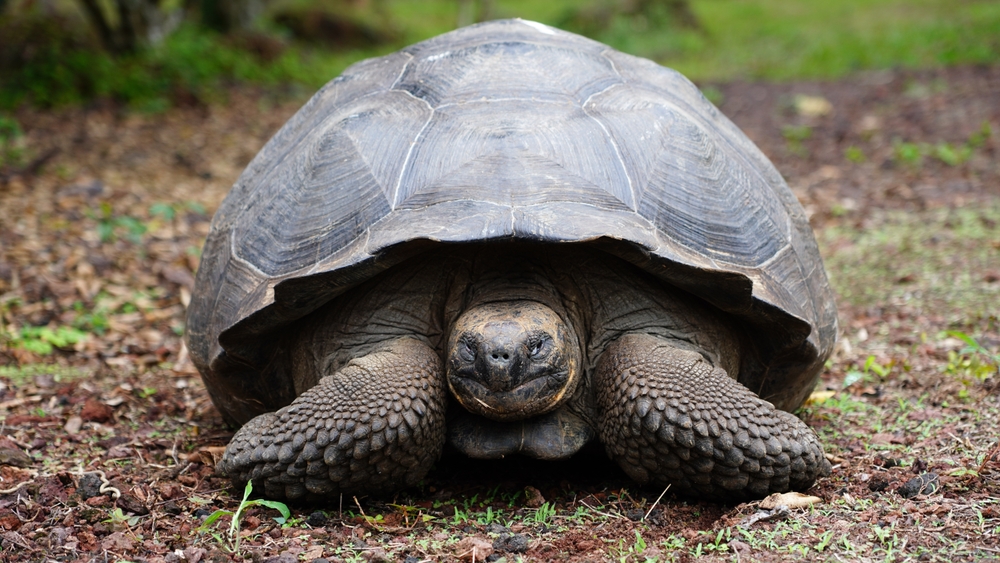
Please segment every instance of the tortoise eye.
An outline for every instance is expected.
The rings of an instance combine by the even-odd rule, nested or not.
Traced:
[[[551,347],[551,338],[546,335],[544,335],[530,341],[528,347],[529,355],[534,358],[542,357],[548,354]]]
[[[467,338],[462,338],[458,344],[458,354],[463,360],[471,362],[475,360],[476,356],[475,345]]]

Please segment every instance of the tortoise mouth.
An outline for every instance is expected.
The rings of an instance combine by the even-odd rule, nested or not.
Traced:
[[[448,380],[452,393],[466,410],[493,420],[502,421],[519,420],[529,418],[552,411],[560,405],[568,389],[571,378],[568,370],[561,370],[535,377],[508,390],[493,390],[483,384],[475,374],[450,373]]]

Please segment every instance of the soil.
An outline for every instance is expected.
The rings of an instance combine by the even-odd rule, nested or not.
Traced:
[[[198,257],[213,212],[246,163],[302,102],[246,89],[230,91],[225,105],[177,107],[161,114],[141,115],[107,103],[51,111],[23,108],[14,115],[25,130],[24,158],[0,167],[0,533],[0,561],[270,561],[507,561],[708,560],[995,560],[1000,557],[1000,411],[996,365],[986,361],[1000,346],[997,312],[958,314],[883,303],[839,302],[843,337],[813,400],[798,414],[818,431],[836,468],[809,491],[821,501],[809,508],[764,510],[758,503],[726,505],[679,499],[669,491],[643,489],[631,482],[596,448],[562,464],[517,460],[477,463],[448,452],[422,486],[391,499],[337,498],[326,506],[292,506],[288,518],[264,504],[251,505],[238,519],[238,545],[228,532],[243,493],[214,472],[214,462],[232,434],[209,401],[180,336]],[[1000,66],[866,73],[831,82],[705,84],[722,109],[771,158],[799,197],[819,234],[876,228],[889,209],[921,217],[938,209],[995,209],[1000,195],[1000,139],[983,131],[1000,127]],[[21,329],[73,325],[78,333],[65,341]],[[1000,269],[1000,237],[994,212],[980,215],[989,232]],[[1000,275],[989,268],[972,274],[984,290],[996,292]],[[974,335],[984,351],[969,353],[960,335]],[[827,258],[838,252],[837,244],[823,243]],[[49,352],[25,341],[51,343]]]

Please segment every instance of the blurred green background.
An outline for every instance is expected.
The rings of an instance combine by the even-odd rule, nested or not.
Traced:
[[[305,96],[360,59],[384,54],[462,25],[487,19],[523,17],[587,35],[621,50],[653,59],[701,83],[746,79],[834,78],[858,70],[901,67],[928,67],[962,64],[994,64],[1000,57],[1000,2],[993,0],[677,0],[457,0],[0,0],[0,110],[26,103],[47,107],[110,99],[147,112],[185,103],[212,103],[233,86],[265,87],[294,96]]]

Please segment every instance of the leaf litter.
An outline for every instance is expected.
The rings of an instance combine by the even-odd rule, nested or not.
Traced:
[[[250,90],[231,90],[225,104],[176,108],[156,115],[130,114],[110,104],[46,111],[22,108],[14,116],[23,127],[28,161],[44,155],[44,165],[24,171],[0,165],[0,561],[82,561],[215,562],[524,560],[531,561],[846,560],[994,560],[1000,556],[1000,425],[998,295],[1000,291],[1000,162],[996,134],[1000,109],[991,95],[1000,85],[1000,66],[867,73],[832,82],[718,84],[723,111],[753,139],[784,174],[815,226],[839,300],[842,338],[811,401],[798,413],[819,433],[836,468],[807,493],[823,502],[786,510],[778,517],[741,525],[761,509],[758,503],[724,505],[694,501],[631,484],[597,447],[568,462],[544,463],[531,460],[475,461],[447,453],[421,486],[390,498],[338,498],[323,506],[271,506],[254,500],[214,473],[214,464],[232,433],[213,408],[182,344],[184,313],[211,215],[243,167],[301,103]],[[942,85],[919,97],[906,94],[923,83]]]

